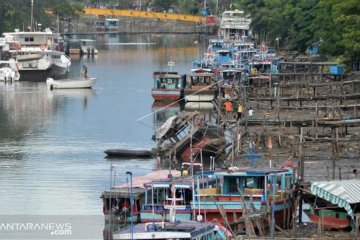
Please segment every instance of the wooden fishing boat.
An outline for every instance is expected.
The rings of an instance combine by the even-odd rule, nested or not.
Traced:
[[[221,88],[221,93],[223,98],[234,98],[239,94],[241,87],[242,70],[238,69],[233,69],[229,68],[231,69],[225,69],[220,71],[220,78],[219,80]]]
[[[152,156],[152,152],[149,150],[141,150],[123,149],[109,149],[104,151],[109,157],[134,157],[149,158]]]
[[[184,91],[184,95],[185,99],[187,102],[191,102],[195,101],[196,102],[200,101],[201,102],[208,102],[212,101],[215,97],[216,86],[214,86],[215,81],[214,77],[216,76],[212,73],[192,73],[190,74],[186,74],[186,85]]]
[[[351,220],[350,216],[344,211],[340,211],[343,209],[336,208],[332,209],[324,208],[325,209],[319,208],[310,208],[310,210],[305,212],[313,223],[316,224],[320,224],[326,229],[343,229],[349,227],[351,223],[350,218]]]
[[[92,88],[95,83],[97,79],[93,77],[91,77],[89,78],[69,79],[55,80],[52,78],[47,78],[46,83],[48,87],[50,90],[57,89],[66,89],[85,88]]]
[[[291,214],[293,204],[290,197],[291,188],[296,181],[294,170],[289,168],[285,169],[263,168],[245,168],[241,169],[233,167],[228,169],[211,171],[196,172],[196,181],[203,179],[216,179],[223,184],[217,185],[212,185],[212,191],[207,191],[211,189],[203,189],[197,188],[191,207],[197,210],[198,214],[202,215],[205,221],[211,221],[215,219],[223,219],[223,216],[226,216],[227,221],[230,225],[242,217],[243,212],[249,210],[248,206],[252,203],[253,207],[250,212],[255,214],[266,213],[268,207],[271,205],[274,212],[275,223],[280,226],[286,226],[284,214]],[[239,222],[237,224],[242,225]]]
[[[155,72],[154,71],[153,76],[154,85],[152,89],[152,96],[155,101],[176,101],[182,98],[184,93],[184,77],[176,72]]]
[[[210,185],[205,185],[205,180],[201,180],[200,182],[193,183],[193,178],[189,176],[173,177],[172,176],[167,178],[157,180],[145,183],[144,186],[147,189],[144,203],[140,212],[140,216],[141,222],[166,221],[171,221],[170,213],[170,209],[173,202],[177,219],[185,221],[189,221],[194,218],[191,206],[191,202],[193,198],[193,193],[196,186],[200,184],[200,189],[205,188]],[[169,198],[169,193],[172,193],[173,197]],[[183,176],[187,174],[182,171]]]
[[[210,240],[231,238],[232,236],[221,223],[215,222],[202,222],[202,219],[199,217],[196,222],[188,220],[191,214],[190,203],[194,185],[192,177],[188,178],[179,178],[170,176],[168,179],[152,182],[144,185],[148,187],[151,197],[150,204],[144,204],[143,209],[149,213],[150,219],[148,217],[149,222],[137,224],[133,227],[132,223],[128,229],[116,232],[112,235],[114,239],[187,239],[191,240],[200,239],[208,239]],[[142,213],[140,221],[147,220]],[[186,220],[177,217],[181,214],[186,218]],[[160,218],[155,216],[160,214]],[[149,199],[147,194],[146,200]]]
[[[214,223],[208,223],[192,221],[176,221],[177,222],[146,223],[138,224],[134,226],[128,228],[124,230],[117,231],[112,234],[112,239],[116,240],[117,239],[127,240],[138,239],[178,239],[187,240],[206,239],[211,240],[220,239],[228,239],[226,233]]]
[[[111,187],[111,190],[106,190],[102,193],[101,197],[103,201],[103,212],[105,217],[105,221],[108,221],[110,215],[119,222],[128,222],[130,215],[130,198],[132,194],[134,201],[132,208],[134,222],[140,221],[140,210],[145,201],[145,195],[146,189],[144,185],[145,183],[161,179],[167,178],[169,174],[175,177],[179,177],[181,173],[176,170],[159,170],[147,174],[144,176],[137,176],[133,177],[132,188],[131,190],[129,183],[126,183]]]

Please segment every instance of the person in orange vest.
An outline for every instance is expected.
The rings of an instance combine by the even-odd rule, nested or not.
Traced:
[[[233,106],[231,102],[230,102],[228,98],[225,103],[224,103],[226,115],[226,118],[229,119],[229,114],[230,116],[233,111]]]

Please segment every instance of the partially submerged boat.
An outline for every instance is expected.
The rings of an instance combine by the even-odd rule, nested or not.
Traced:
[[[223,128],[215,125],[206,125],[203,118],[199,114],[199,112],[195,111],[193,112],[183,112],[176,116],[170,117],[156,132],[156,137],[158,149],[158,152],[162,153],[167,156],[175,154],[177,160],[183,162],[187,162],[191,161],[190,157],[192,152],[194,161],[198,161],[204,156],[204,161],[208,161],[212,157],[219,156],[223,153],[226,146],[226,142]]]
[[[52,78],[47,78],[46,83],[47,85],[50,90],[57,89],[66,89],[85,88],[92,88],[95,83],[97,79],[93,77],[88,77],[90,78],[69,79],[55,80]]]

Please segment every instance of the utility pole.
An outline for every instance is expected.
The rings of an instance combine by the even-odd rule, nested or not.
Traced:
[[[131,219],[130,224],[131,224],[130,227],[131,240],[133,240],[133,207],[134,201],[132,191],[132,172],[129,171],[125,173],[130,176],[130,221]]]

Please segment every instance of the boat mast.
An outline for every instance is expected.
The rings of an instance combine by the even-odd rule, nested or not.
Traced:
[[[33,11],[34,9],[34,0],[31,0],[31,20],[30,27],[30,31],[33,31],[34,21]]]

